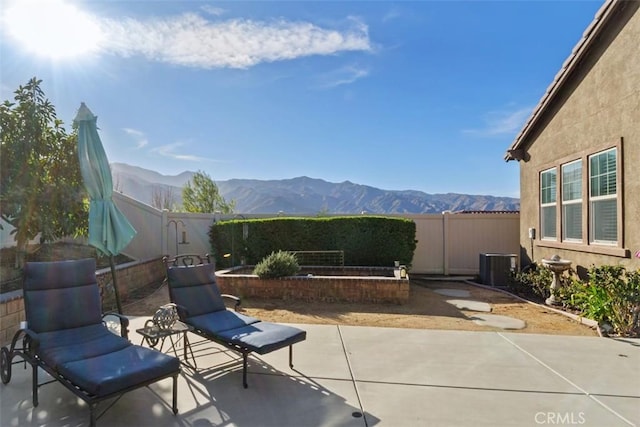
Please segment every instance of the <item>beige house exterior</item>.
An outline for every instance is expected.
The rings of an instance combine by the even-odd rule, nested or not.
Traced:
[[[640,268],[640,14],[640,1],[607,0],[603,5],[558,73],[505,155],[505,160],[519,161],[521,204],[520,229],[521,265],[525,266],[530,262],[557,255],[570,260],[580,275],[593,265],[621,265],[633,270]],[[530,238],[530,229],[534,229],[535,237]]]

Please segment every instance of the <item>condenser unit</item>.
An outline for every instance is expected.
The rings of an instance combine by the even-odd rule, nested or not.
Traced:
[[[511,273],[517,271],[517,254],[511,254],[487,253],[481,253],[479,259],[480,280],[482,284],[497,287],[507,287]]]

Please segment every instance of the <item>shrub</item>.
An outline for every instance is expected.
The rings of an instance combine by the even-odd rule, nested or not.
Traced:
[[[258,263],[255,267],[253,273],[257,275],[261,278],[276,278],[294,275],[301,270],[294,254],[284,251],[279,251],[277,252],[273,252]]]
[[[511,291],[516,294],[528,297],[533,297],[544,300],[550,296],[550,286],[553,279],[553,274],[548,268],[540,268],[535,264],[531,264],[528,268],[524,269],[520,272],[515,272],[509,285]]]
[[[637,320],[634,316],[640,305],[640,271],[628,272],[621,266],[600,266],[589,269],[589,282],[572,295],[572,299],[583,314],[596,321],[601,325],[608,324],[616,334],[628,336],[638,333],[637,326]]]
[[[591,267],[588,273],[588,282],[584,282],[578,279],[573,270],[569,270],[569,276],[561,275],[561,285],[555,296],[565,309],[578,312],[582,315],[595,321],[600,325],[609,325],[614,334],[625,336],[637,336],[640,332],[640,326],[638,322],[638,316],[640,312],[640,271],[629,272],[622,266],[607,266]],[[534,263],[530,268],[514,274],[510,286],[512,292],[527,297],[535,297],[546,299],[550,294],[550,285],[554,276],[548,268],[538,268]]]
[[[557,290],[556,295],[557,300],[561,304],[563,308],[573,312],[582,312],[581,299],[581,295],[585,290],[586,284],[576,276],[569,279],[570,280],[563,281],[562,286]]]

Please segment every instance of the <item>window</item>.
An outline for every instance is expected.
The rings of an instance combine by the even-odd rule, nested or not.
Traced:
[[[617,208],[618,204],[617,197],[617,149],[611,149],[606,151],[590,156],[589,160],[590,200],[590,241],[594,243],[609,244],[616,244],[618,239],[618,232],[617,228],[618,216]]]
[[[562,241],[582,242],[582,159],[562,165],[562,230],[563,234]]]
[[[557,183],[557,173],[555,168],[553,168],[542,172],[540,176],[541,188],[541,231],[542,229],[541,238],[544,239],[556,239],[556,205]]]
[[[621,168],[623,163],[623,142],[622,137],[618,142],[603,144],[598,148],[575,153],[542,167],[539,172],[539,232],[538,246],[625,257],[629,257],[631,252],[624,247],[622,212],[623,201]]]

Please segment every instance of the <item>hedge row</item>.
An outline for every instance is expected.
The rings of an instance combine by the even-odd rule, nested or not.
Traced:
[[[265,257],[275,251],[304,251],[343,250],[345,265],[358,266],[393,266],[395,260],[410,266],[416,246],[416,225],[411,219],[376,216],[357,217],[280,218],[256,219],[239,219],[219,221],[210,228],[209,235],[212,252],[218,266],[223,268],[241,264],[242,259],[247,265],[255,265]]]

